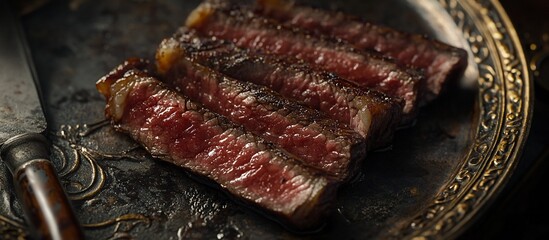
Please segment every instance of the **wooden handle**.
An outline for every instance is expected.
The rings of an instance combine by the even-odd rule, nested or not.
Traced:
[[[24,134],[12,138],[5,142],[0,151],[3,159],[12,173],[16,189],[17,195],[22,206],[33,237],[37,239],[84,239],[83,235],[69,202],[57,177],[54,167],[48,159],[49,155],[47,140],[41,134]]]

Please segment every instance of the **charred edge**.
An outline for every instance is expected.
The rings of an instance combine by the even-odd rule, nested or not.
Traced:
[[[308,199],[290,215],[285,215],[275,209],[270,209],[260,206],[251,199],[247,199],[230,192],[229,190],[205,175],[194,172],[193,169],[179,165],[177,165],[189,171],[190,175],[194,176],[207,183],[221,189],[232,197],[232,199],[242,203],[249,203],[244,205],[253,210],[257,210],[261,213],[268,214],[267,217],[281,224],[288,229],[298,231],[307,231],[317,228],[331,212],[333,201],[337,191],[338,184],[332,180],[313,170],[305,168],[294,159],[274,148],[259,138],[246,132],[223,117],[197,106],[196,111],[205,116],[208,115],[205,119],[219,119],[219,124],[222,129],[233,129],[245,135],[251,141],[255,142],[260,145],[266,146],[266,150],[271,152],[275,158],[277,157],[283,161],[294,165],[302,171],[305,176],[315,182],[309,184],[315,188],[312,195],[308,196]],[[140,71],[141,67],[132,68],[129,64],[124,64],[124,68],[117,68],[117,74],[108,74],[108,80],[103,82],[114,84],[119,80],[124,78],[125,72],[132,72],[139,73],[132,81],[138,81],[143,78],[151,79],[149,75]],[[154,156],[167,162],[174,163],[170,156],[166,155]],[[117,131],[123,132],[131,135],[132,130],[116,125]],[[151,152],[150,146],[146,146],[143,142],[139,143]],[[160,82],[157,82],[160,87],[164,88]],[[119,76],[118,80],[115,76]]]
[[[422,73],[398,64],[393,59],[387,58],[377,53],[370,51],[360,51],[354,48],[350,45],[344,42],[335,40],[323,35],[312,35],[299,29],[282,26],[268,19],[254,14],[250,9],[224,4],[210,4],[209,6],[216,11],[210,14],[210,21],[234,21],[235,24],[240,24],[252,27],[258,27],[267,30],[276,31],[284,36],[291,36],[292,38],[303,39],[309,42],[313,45],[322,46],[342,52],[363,56],[365,61],[371,61],[376,64],[382,64],[391,69],[397,76],[402,85],[399,88],[409,89],[414,92],[407,95],[412,96],[405,99],[407,103],[404,109],[405,113],[410,113],[410,115],[414,115],[417,103],[418,86],[423,77]],[[193,28],[202,33],[207,31],[207,27]],[[404,97],[391,94],[392,97],[399,98]],[[209,1],[209,3],[214,2],[218,1]]]
[[[136,70],[148,72],[149,68],[149,62],[146,60],[138,58],[130,58],[106,75],[97,81],[96,86],[97,90],[103,95],[107,98],[110,98],[111,94],[110,90],[110,86],[119,79],[123,77],[125,74],[131,70]]]
[[[238,23],[273,30],[275,29],[282,34],[295,36],[299,39],[304,39],[341,51],[357,54],[393,65],[397,70],[406,74],[406,66],[401,66],[392,58],[373,50],[367,50],[357,49],[336,37],[328,35],[311,32],[301,28],[283,25],[272,19],[256,14],[253,8],[247,5],[233,4],[225,0],[207,0],[197,7],[193,12],[196,17],[189,17],[185,26],[190,29],[199,31],[208,23],[226,17],[231,19]]]
[[[233,45],[207,39],[203,41],[194,41],[200,39],[187,36],[179,39],[179,42],[189,55],[195,55],[201,53],[205,55],[205,59],[193,58],[197,62],[222,72],[230,72],[233,65],[237,65],[246,62],[260,62],[260,65],[266,64],[272,67],[281,67],[289,72],[293,71],[299,73],[303,72],[319,78],[332,84],[353,99],[348,101],[349,107],[354,107],[358,109],[367,108],[365,111],[373,113],[367,118],[371,118],[371,123],[367,133],[367,140],[351,146],[351,160],[346,170],[350,173],[346,175],[351,178],[355,173],[366,154],[365,151],[368,148],[377,148],[385,145],[389,143],[400,120],[402,105],[402,101],[396,101],[379,92],[370,90],[366,91],[361,90],[339,79],[335,75],[323,72],[319,72],[313,71],[304,64],[290,64],[280,59],[262,55],[250,55],[247,51],[240,49]],[[232,75],[244,75],[235,70]],[[175,42],[175,39],[165,41]]]
[[[400,104],[385,104],[373,109],[373,116],[371,126],[372,131],[370,135],[369,144],[368,149],[377,149],[388,146],[392,141],[394,134],[397,129],[402,123],[403,115],[401,110],[404,102],[400,102]]]
[[[372,102],[387,104],[394,104],[393,100],[381,93],[374,91],[363,91],[345,82],[340,80],[332,74],[314,71],[302,63],[291,64],[280,59],[262,55],[252,55],[245,50],[235,49],[234,46],[224,45],[224,48],[219,48],[205,54],[207,59],[199,59],[193,56],[193,60],[219,71],[236,76],[243,76],[242,72],[238,70],[242,64],[249,62],[260,63],[260,65],[252,65],[255,67],[265,65],[272,67],[281,67],[286,70],[309,74],[329,82],[342,91],[348,96],[354,98],[361,96],[371,98]],[[277,107],[283,107],[287,108],[292,112],[296,112],[303,113],[304,117],[308,118],[312,120],[330,128],[340,128],[347,129],[348,122],[342,123],[343,125],[335,123],[337,119],[329,120],[322,120],[326,117],[324,113],[320,113],[305,107],[299,104],[288,104],[286,98],[273,98],[274,95],[278,95],[266,86],[258,86],[258,89],[251,89],[252,92],[260,97],[263,101],[275,103]],[[186,52],[190,55],[195,54],[202,49],[195,49],[191,50],[187,47]],[[245,80],[255,76],[242,77]],[[353,107],[352,99],[349,104]],[[315,119],[311,119],[311,116],[318,117]],[[349,134],[346,129],[345,134]],[[214,45],[220,46],[218,43]],[[268,92],[272,94],[264,94]]]
[[[191,64],[192,67],[213,77],[219,79],[220,82],[231,82],[243,92],[249,92],[251,96],[254,96],[258,102],[269,108],[269,110],[276,111],[282,111],[289,116],[305,126],[315,123],[320,127],[316,130],[330,136],[344,136],[349,139],[356,139],[359,137],[348,137],[354,135],[347,129],[336,122],[329,119],[322,113],[290,101],[268,88],[250,83],[240,81],[223,76],[212,70],[201,65],[195,63],[185,55],[181,55],[179,59],[172,65],[175,69],[179,64],[177,63],[185,62]]]
[[[163,41],[157,52],[157,61],[163,62],[161,68],[168,70],[162,73],[172,76],[167,72],[176,72],[176,68],[183,62],[189,63],[192,67],[206,73],[211,76],[220,80],[220,82],[228,81],[233,82],[241,89],[256,97],[258,102],[271,106],[273,110],[278,110],[283,109],[294,118],[305,124],[316,123],[324,128],[323,132],[330,135],[353,136],[347,127],[327,118],[323,113],[292,102],[267,87],[240,81],[232,78],[226,77],[205,66],[195,62],[192,56],[192,51],[196,52],[198,49],[188,45],[182,46],[181,42],[171,38]],[[235,52],[235,55],[223,56],[232,58],[222,63],[229,62],[245,61],[246,57]],[[213,48],[222,49],[221,46],[229,46],[218,43],[213,43],[213,45],[206,45],[207,49]],[[220,69],[231,67],[223,64],[225,66],[215,66]],[[170,61],[158,60],[160,58],[170,59]],[[359,138],[356,136],[349,138],[354,139]],[[228,47],[223,49],[228,51]],[[213,56],[218,53],[212,53]]]
[[[365,29],[375,29],[381,35],[390,35],[405,39],[409,39],[411,43],[420,41],[429,42],[431,46],[443,54],[447,54],[455,56],[459,58],[460,65],[467,54],[464,50],[444,43],[424,35],[401,31],[384,25],[370,22],[358,16],[352,15],[339,11],[329,12],[323,9],[313,7],[299,4],[292,0],[256,0],[254,10],[254,12],[268,16],[272,16],[279,21],[286,21],[292,18],[292,12],[297,12],[310,11],[321,14],[327,18],[342,17],[344,22],[357,22],[366,26]]]
[[[446,91],[448,89],[452,89],[454,85],[455,85],[459,82],[458,81],[463,75],[468,65],[468,53],[464,49],[460,49],[458,48],[456,49],[452,49],[452,54],[451,56],[455,59],[457,59],[457,63],[453,65],[448,74],[446,80],[445,78],[445,83],[443,83],[441,91],[442,92]]]
[[[271,69],[283,69],[290,75],[300,75],[304,74],[313,78],[319,83],[327,83],[331,88],[345,96],[348,107],[356,109],[358,113],[364,115],[363,111],[367,111],[371,122],[373,127],[368,128],[365,133],[362,129],[354,129],[364,137],[368,136],[370,144],[375,146],[389,142],[384,139],[391,139],[395,126],[400,120],[401,109],[403,105],[401,101],[397,101],[379,92],[371,90],[362,90],[330,73],[319,71],[315,71],[306,65],[294,59],[285,59],[254,53],[241,49],[230,43],[197,37],[191,33],[181,33],[179,40],[169,40],[179,42],[188,54],[192,56],[193,60],[205,65],[216,70],[235,77],[239,76],[246,81],[256,82],[258,78],[264,78],[265,76],[252,73],[253,69],[259,69],[266,68]],[[375,134],[377,131],[384,134]],[[350,124],[348,121],[343,123]],[[294,99],[299,101],[302,99]]]
[[[276,111],[285,116],[296,124],[302,125],[304,128],[308,128],[325,136],[332,141],[336,142],[349,151],[354,145],[363,145],[364,140],[356,133],[347,127],[347,125],[342,125],[335,121],[328,118],[322,113],[288,100],[270,89],[266,87],[240,81],[226,77],[208,68],[193,62],[185,54],[179,55],[186,52],[181,50],[181,46],[177,45],[173,40],[168,39],[163,42],[169,45],[161,45],[156,56],[167,57],[163,54],[175,54],[178,56],[166,56],[174,62],[168,60],[169,66],[162,66],[169,70],[164,78],[173,88],[178,89],[178,86],[174,86],[170,79],[178,79],[177,75],[187,71],[196,71],[201,72],[201,75],[215,79],[219,82],[225,82],[235,87],[240,92],[246,92],[253,96],[257,102],[270,111]],[[332,172],[315,165],[307,164],[311,167],[333,176],[341,181],[345,181],[352,169],[348,169],[348,166],[354,166],[354,163],[348,162],[353,159],[341,159],[345,166],[341,171]],[[353,153],[348,152],[350,158]],[[363,158],[363,155],[356,158],[359,159]],[[171,48],[177,48],[172,50]]]
[[[212,4],[208,1],[205,2],[201,4],[189,14],[186,20],[185,24],[187,27],[194,28],[200,27],[211,17],[215,10],[213,4]]]
[[[339,12],[332,12],[308,6],[296,4],[292,1],[288,0],[257,0],[254,9],[256,13],[276,19],[277,21],[286,26],[301,27],[291,22],[296,13],[314,15],[319,14],[315,17],[320,17],[326,21],[332,20],[343,23],[355,22],[362,25],[367,33],[369,30],[382,38],[396,38],[408,40],[409,44],[428,45],[431,50],[450,57],[454,63],[448,71],[443,72],[443,78],[433,77],[423,78],[421,81],[419,105],[423,105],[431,101],[439,95],[449,84],[448,82],[454,81],[462,75],[466,65],[467,59],[467,55],[464,50],[449,45],[423,35],[399,31],[385,26],[373,24],[358,17]],[[335,37],[339,37],[331,33],[332,29],[313,29],[314,33],[326,34]],[[408,62],[403,63],[395,57],[396,61],[408,67],[414,68],[419,66]],[[386,56],[392,54],[388,53],[380,53]],[[311,21],[314,21],[315,16],[311,16]],[[291,9],[286,7],[292,5]],[[367,51],[369,49],[360,49]]]
[[[118,121],[122,118],[125,107],[125,102],[120,103],[116,101],[117,98],[113,98],[116,100],[113,103],[112,99],[113,91],[117,92],[124,90],[127,92],[128,89],[121,86],[117,83],[123,79],[127,81],[132,77],[143,77],[147,75],[148,69],[148,63],[146,60],[134,58],[131,58],[126,61],[120,65],[96,83],[96,87],[101,94],[104,95],[107,101],[107,104],[105,108],[105,115],[110,118],[113,123]]]

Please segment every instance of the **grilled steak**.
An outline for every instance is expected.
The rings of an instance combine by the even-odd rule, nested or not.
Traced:
[[[395,63],[385,60],[375,54],[356,50],[351,46],[341,42],[337,43],[320,37],[312,36],[295,29],[285,28],[240,7],[234,7],[224,1],[216,1],[212,0],[203,3],[189,15],[186,25],[203,35],[210,36],[232,41],[239,47],[251,49],[275,55],[296,57],[312,65],[313,67],[335,73],[341,77],[352,82],[364,88],[373,88],[390,96],[405,100],[404,113],[408,114],[413,113],[416,105],[417,91],[416,83],[422,78],[415,71],[399,67]]]
[[[183,28],[176,37],[163,42],[161,48],[178,50],[194,61],[234,78],[266,86],[288,98],[301,102],[312,108],[317,109],[328,114],[331,118],[349,125],[363,137],[368,137],[368,143],[374,148],[388,144],[400,119],[402,104],[391,99],[376,91],[363,91],[340,79],[332,74],[312,70],[307,65],[294,61],[289,62],[273,56],[258,54],[238,48],[230,42],[208,38],[201,38]]]
[[[336,121],[330,119],[320,112],[285,99],[268,88],[248,82],[243,82],[227,77],[201,65],[194,63],[184,56],[184,51],[176,41],[165,40],[158,49],[157,56],[157,68],[164,81],[194,101],[199,102],[209,109],[226,117],[233,122],[243,125],[246,129],[277,145],[303,160],[305,164],[320,170],[341,180],[353,175],[359,162],[364,158],[366,149],[365,141],[357,134],[346,126],[342,126]]]
[[[323,34],[329,35],[347,41],[359,49],[375,50],[395,59],[400,63],[423,69],[426,77],[426,100],[431,100],[439,94],[448,78],[462,74],[467,62],[467,55],[464,50],[452,47],[440,42],[428,39],[422,35],[405,33],[389,28],[369,23],[343,13],[323,10],[295,4],[289,0],[258,0],[258,11],[262,14],[273,18],[288,26],[296,27]]]
[[[296,227],[307,228],[317,225],[329,212],[329,203],[334,199],[336,186],[333,182],[305,167],[279,149],[273,147],[254,135],[233,124],[225,118],[206,109],[169,89],[142,70],[145,64],[138,60],[130,60],[97,83],[97,89],[107,98],[106,115],[112,122],[117,130],[127,133],[146,148],[153,156],[182,167],[193,173],[204,176],[215,181],[227,191],[237,197],[261,207],[279,216]]]

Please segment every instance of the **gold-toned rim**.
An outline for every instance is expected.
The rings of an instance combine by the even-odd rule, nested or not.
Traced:
[[[486,206],[501,192],[514,170],[528,134],[533,102],[533,89],[527,62],[518,36],[509,18],[497,0],[439,0],[440,4],[446,9],[470,45],[480,73],[478,81],[479,91],[478,100],[479,104],[478,125],[474,131],[474,138],[468,153],[454,175],[437,194],[430,205],[408,223],[391,232],[393,237],[404,238],[455,238],[466,229]]]
[[[533,89],[527,62],[517,34],[509,18],[497,0],[438,0],[442,7],[447,11],[471,46],[480,73],[478,81],[479,89],[478,100],[479,104],[477,124],[469,151],[463,158],[455,174],[441,189],[430,204],[417,215],[413,220],[390,231],[390,236],[397,238],[455,238],[467,228],[473,221],[500,192],[508,181],[516,166],[528,132],[532,109]],[[0,220],[16,235],[24,236],[23,225],[0,216]]]

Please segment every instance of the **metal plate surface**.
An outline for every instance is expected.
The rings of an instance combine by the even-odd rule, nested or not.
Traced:
[[[5,89],[0,99],[0,144],[10,138],[23,133],[42,133],[46,128],[46,120],[41,106],[39,94],[35,82],[35,72],[28,51],[27,43],[25,37],[22,33],[21,26],[7,1],[2,1],[0,4],[0,85]]]
[[[307,1],[312,4],[326,8],[336,8],[406,31],[423,33],[469,50],[471,63],[460,87],[453,88],[435,102],[422,109],[414,127],[399,131],[390,150],[370,154],[364,163],[360,175],[339,191],[334,213],[323,229],[313,233],[296,233],[237,203],[220,191],[201,183],[178,168],[152,159],[132,141],[103,122],[104,99],[95,91],[95,81],[129,56],[151,58],[161,39],[173,33],[199,1],[157,0],[124,1],[120,0],[104,1],[73,0],[69,1],[54,1],[23,19],[46,101],[50,139],[54,144],[52,157],[89,239],[299,239],[337,238],[343,239],[432,237],[437,238],[455,237],[467,227],[497,195],[512,174],[528,131],[531,107],[531,82],[521,47],[512,24],[497,1],[479,0],[449,0],[427,1],[414,0],[328,1]],[[11,182],[5,170],[0,176],[0,238],[26,237],[25,223],[11,189]]]

